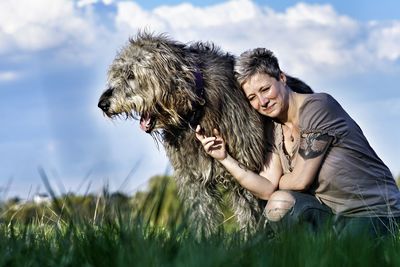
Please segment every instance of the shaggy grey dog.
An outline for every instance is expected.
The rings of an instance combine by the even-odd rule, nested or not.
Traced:
[[[190,206],[192,221],[196,228],[208,233],[212,233],[223,220],[220,205],[223,192],[229,193],[232,207],[240,226],[254,229],[262,213],[259,201],[250,193],[241,187],[221,165],[206,154],[200,142],[196,140],[194,129],[199,123],[205,134],[211,137],[213,128],[217,128],[226,142],[229,153],[250,170],[258,172],[266,161],[267,140],[269,136],[270,123],[266,121],[254,110],[250,106],[234,77],[234,56],[221,51],[211,43],[198,42],[187,45],[174,41],[163,35],[156,35],[145,33],[139,33],[117,55],[110,67],[108,75],[108,88],[101,96],[98,105],[108,117],[114,118],[123,115],[140,120],[140,127],[163,144],[174,169],[174,174],[181,198]]]

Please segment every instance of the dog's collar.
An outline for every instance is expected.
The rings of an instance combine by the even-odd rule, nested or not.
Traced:
[[[202,74],[198,69],[194,72],[195,80],[196,90],[196,94],[199,98],[203,99],[204,93],[204,83]]]
[[[198,67],[194,72],[196,92],[197,97],[203,101],[204,101],[204,83],[203,76]],[[199,121],[203,114],[203,110],[202,105],[198,104],[194,105],[194,110],[187,122],[189,127],[193,130],[195,131],[195,129]]]

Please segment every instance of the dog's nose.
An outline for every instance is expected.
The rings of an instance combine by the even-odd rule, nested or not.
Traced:
[[[98,107],[104,111],[105,112],[107,112],[110,106],[110,101],[107,99],[101,99],[98,104]]]

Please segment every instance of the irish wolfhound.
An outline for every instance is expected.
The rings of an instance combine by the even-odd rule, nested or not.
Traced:
[[[156,35],[145,33],[138,33],[118,54],[109,68],[108,79],[108,88],[101,96],[98,105],[108,117],[114,118],[123,115],[140,120],[140,127],[162,143],[174,169],[174,173],[181,198],[192,207],[191,215],[196,227],[208,233],[213,232],[222,220],[222,214],[219,206],[223,190],[229,194],[233,209],[240,226],[254,228],[258,219],[262,214],[259,201],[249,192],[241,187],[221,165],[206,154],[200,143],[196,140],[194,129],[198,123],[203,128],[205,134],[211,136],[213,128],[217,128],[226,141],[229,153],[249,169],[258,172],[266,161],[266,140],[268,136],[269,123],[264,121],[256,111],[252,109],[234,78],[234,57],[222,51],[211,43],[198,42],[187,45],[171,40],[164,35]]]

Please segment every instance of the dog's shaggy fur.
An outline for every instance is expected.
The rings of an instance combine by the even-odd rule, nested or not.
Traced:
[[[200,123],[206,136],[212,136],[212,128],[217,128],[226,142],[229,153],[250,170],[259,172],[266,161],[266,152],[270,126],[249,104],[234,78],[234,57],[220,50],[210,43],[195,43],[187,45],[171,40],[164,35],[156,35],[145,33],[140,33],[118,53],[109,70],[108,83],[109,88],[101,96],[99,106],[108,117],[115,117],[121,114],[140,119],[141,128],[163,143],[174,170],[174,175],[182,198],[192,209],[193,223],[207,233],[213,232],[222,220],[222,214],[219,206],[223,190],[229,194],[233,209],[240,225],[254,228],[262,213],[259,201],[249,192],[241,187],[221,165],[205,153],[201,143],[197,140],[193,129]]]

